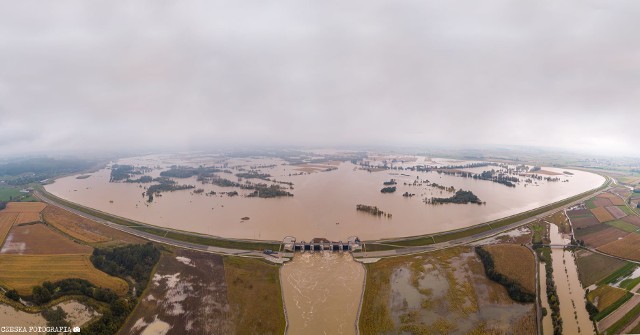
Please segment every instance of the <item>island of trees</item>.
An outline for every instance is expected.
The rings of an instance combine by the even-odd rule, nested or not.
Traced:
[[[392,193],[396,191],[396,187],[394,186],[390,187],[385,187],[380,190],[381,193]]]
[[[440,198],[434,197],[425,200],[426,203],[431,204],[444,204],[448,203],[461,204],[475,203],[476,204],[485,204],[477,196],[470,191],[458,190],[452,197],[446,198]]]
[[[356,204],[356,210],[359,211],[365,212],[375,216],[381,217],[383,216],[387,218],[391,218],[393,214],[387,213],[386,213],[378,208],[377,206],[371,206],[362,204],[358,204],[357,206]]]
[[[383,182],[383,185],[387,186],[396,185],[397,183],[395,179],[391,179],[388,181]]]
[[[138,167],[131,165],[123,165],[115,164],[111,166],[110,182],[114,182],[129,181],[133,175],[141,175],[152,171],[152,169],[144,166]]]
[[[152,202],[154,198],[154,195],[158,195],[163,192],[171,192],[181,190],[192,189],[196,187],[192,185],[181,185],[177,184],[174,180],[167,178],[163,177],[159,177],[152,180],[160,184],[155,184],[148,187],[146,191],[141,195],[145,196],[146,195],[148,199],[147,202]]]

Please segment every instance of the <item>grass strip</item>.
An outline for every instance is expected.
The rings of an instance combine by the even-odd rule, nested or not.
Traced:
[[[638,304],[626,314],[619,320],[613,324],[610,328],[605,331],[605,334],[619,334],[625,327],[639,316],[640,316],[640,304]]]

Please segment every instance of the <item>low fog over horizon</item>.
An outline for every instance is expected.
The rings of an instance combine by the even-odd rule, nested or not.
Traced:
[[[640,2],[636,1],[426,1],[213,1],[170,2],[136,1],[123,3],[72,0],[60,2],[0,1],[0,156],[46,152],[142,150],[153,149],[188,150],[227,146],[405,146],[410,147],[449,146],[457,147],[526,146],[602,154],[640,156],[636,126],[640,96]]]

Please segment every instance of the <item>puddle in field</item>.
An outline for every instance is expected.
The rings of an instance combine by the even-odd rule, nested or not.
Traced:
[[[422,264],[424,271],[416,278],[414,273],[416,264],[396,267],[391,274],[390,283],[389,311],[397,329],[418,325],[450,334],[466,334],[481,331],[481,325],[485,323],[492,329],[488,331],[512,333],[519,323],[533,312],[533,304],[521,304],[511,301],[506,295],[506,291],[497,284],[489,281],[484,276],[482,268],[473,251],[460,254],[436,265],[426,261]],[[501,298],[496,298],[496,289],[502,293]]]

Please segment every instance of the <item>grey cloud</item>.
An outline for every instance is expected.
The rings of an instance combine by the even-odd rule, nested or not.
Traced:
[[[198,1],[178,2],[134,1],[116,6],[113,2],[68,0],[60,2],[0,1],[0,151],[8,153],[56,149],[107,149],[161,146],[184,149],[211,144],[307,144],[312,145],[387,144],[419,146],[445,142],[459,145],[498,144],[536,145],[603,152],[634,154],[635,131],[631,125],[640,102],[640,4],[636,1],[410,1]],[[33,136],[25,140],[25,128]]]

